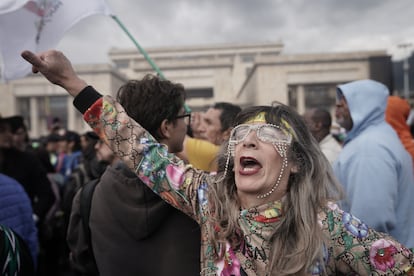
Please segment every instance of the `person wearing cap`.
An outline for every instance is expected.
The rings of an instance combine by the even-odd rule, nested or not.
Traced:
[[[14,115],[16,116],[7,117],[5,118],[9,123],[11,127],[11,131],[13,135],[13,146],[17,149],[24,151],[30,149],[30,141],[28,131],[26,126],[24,122],[24,118],[23,117],[19,115]]]
[[[62,157],[61,164],[58,164],[57,172],[62,174],[64,178],[63,186],[65,182],[74,169],[76,169],[80,163],[82,158],[81,145],[81,141],[80,136],[77,132],[73,131],[67,130],[63,136],[63,141],[61,144],[61,151]]]
[[[57,152],[58,142],[63,138],[59,135],[53,133],[48,135],[41,140],[42,142],[39,147],[35,148],[34,151],[38,158],[39,158],[46,169],[48,173],[56,173],[57,156]],[[61,182],[62,180],[58,181]]]

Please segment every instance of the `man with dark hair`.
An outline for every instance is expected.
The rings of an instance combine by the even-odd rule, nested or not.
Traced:
[[[24,118],[23,117],[19,115],[15,115],[10,117],[4,118],[7,119],[11,127],[11,131],[13,135],[13,146],[17,149],[24,151],[28,149],[30,149],[29,141],[29,137],[27,128],[24,122]]]
[[[197,133],[197,137],[191,137],[187,135],[184,141],[183,151],[178,154],[181,158],[192,165],[196,168],[207,171],[216,171],[217,167],[216,156],[219,150],[221,144],[228,140],[233,125],[233,121],[236,116],[241,110],[240,106],[225,102],[218,102],[208,109],[206,113],[200,116],[201,118],[199,123],[196,129],[191,129],[191,133]]]
[[[199,129],[201,137],[212,143],[216,145],[220,145],[224,142],[228,140],[233,125],[233,121],[237,114],[241,111],[240,107],[231,103],[223,102],[218,102],[208,109],[202,117],[202,122]]]
[[[130,81],[119,89],[117,95],[117,99],[131,117],[142,123],[146,128],[157,140],[161,141],[162,139],[166,140],[170,152],[174,153],[182,150],[182,142],[185,136],[188,125],[190,121],[191,113],[185,113],[183,105],[184,105],[185,93],[184,87],[180,84],[174,84],[169,81],[164,81],[155,76],[147,75],[140,81]]]
[[[127,275],[198,275],[200,271],[200,232],[198,224],[184,214],[167,204],[138,179],[134,172],[130,171],[121,161],[117,160],[106,169],[95,189],[92,199],[89,224],[91,232],[92,245],[97,267],[101,276],[118,274]],[[124,108],[127,114],[145,126],[158,141],[168,147],[169,152],[177,152],[182,150],[183,142],[191,114],[184,111],[185,90],[182,85],[147,74],[142,80],[131,80],[121,87],[117,94],[118,101]],[[78,256],[74,255],[74,262]]]
[[[332,123],[332,119],[331,115],[327,110],[320,108],[315,108],[307,110],[304,114],[303,117],[309,129],[313,136],[318,142],[322,151],[325,155],[331,164],[336,160],[342,148],[340,144],[337,141],[332,135],[330,131]]]

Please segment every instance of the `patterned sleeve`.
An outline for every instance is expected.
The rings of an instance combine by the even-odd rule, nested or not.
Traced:
[[[206,181],[208,174],[195,169],[190,165],[185,165],[183,161],[174,155],[169,153],[167,147],[159,143],[142,127],[127,115],[122,106],[109,96],[104,96],[96,101],[84,114],[84,119],[94,130],[99,135],[126,164],[129,168],[136,172],[139,178],[156,193],[162,197],[168,203],[187,214],[200,223],[203,210],[202,205],[205,200],[204,196],[207,185]]]
[[[370,228],[360,220],[352,215],[339,209],[335,204],[330,204],[323,214],[320,220],[324,231],[327,232],[330,239],[330,244],[326,253],[326,259],[328,274],[361,275],[414,275],[414,259],[413,252],[385,233],[378,232]]]

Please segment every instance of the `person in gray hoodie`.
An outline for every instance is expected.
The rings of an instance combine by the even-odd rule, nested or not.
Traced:
[[[141,182],[135,174],[113,155],[112,151],[105,154],[99,147],[107,147],[102,143],[98,143],[97,154],[99,158],[109,159],[110,154],[114,158],[101,177],[95,189],[92,199],[89,223],[91,234],[92,246],[100,276],[113,275],[159,275],[198,275],[200,270],[200,232],[198,224],[189,217],[168,204]],[[184,105],[185,95],[184,86],[147,74],[142,80],[130,80],[118,90],[117,98],[128,114],[147,127],[158,141],[168,146],[170,152],[178,152],[182,150],[183,143],[190,117],[190,113],[185,112]]]
[[[414,247],[414,213],[412,209],[412,198],[414,194],[414,185],[412,161],[410,156],[401,143],[398,136],[391,126],[385,120],[385,113],[389,91],[385,85],[373,80],[359,80],[337,86],[336,121],[347,131],[343,149],[333,166],[334,172],[345,190],[347,197],[343,202],[342,209],[353,214],[378,231],[389,233],[399,241],[409,247]]]

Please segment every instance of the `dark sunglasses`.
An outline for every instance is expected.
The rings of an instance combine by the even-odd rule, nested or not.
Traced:
[[[186,114],[179,115],[175,117],[175,119],[179,119],[184,118],[184,120],[186,124],[190,124],[191,118],[191,113],[184,113]]]

